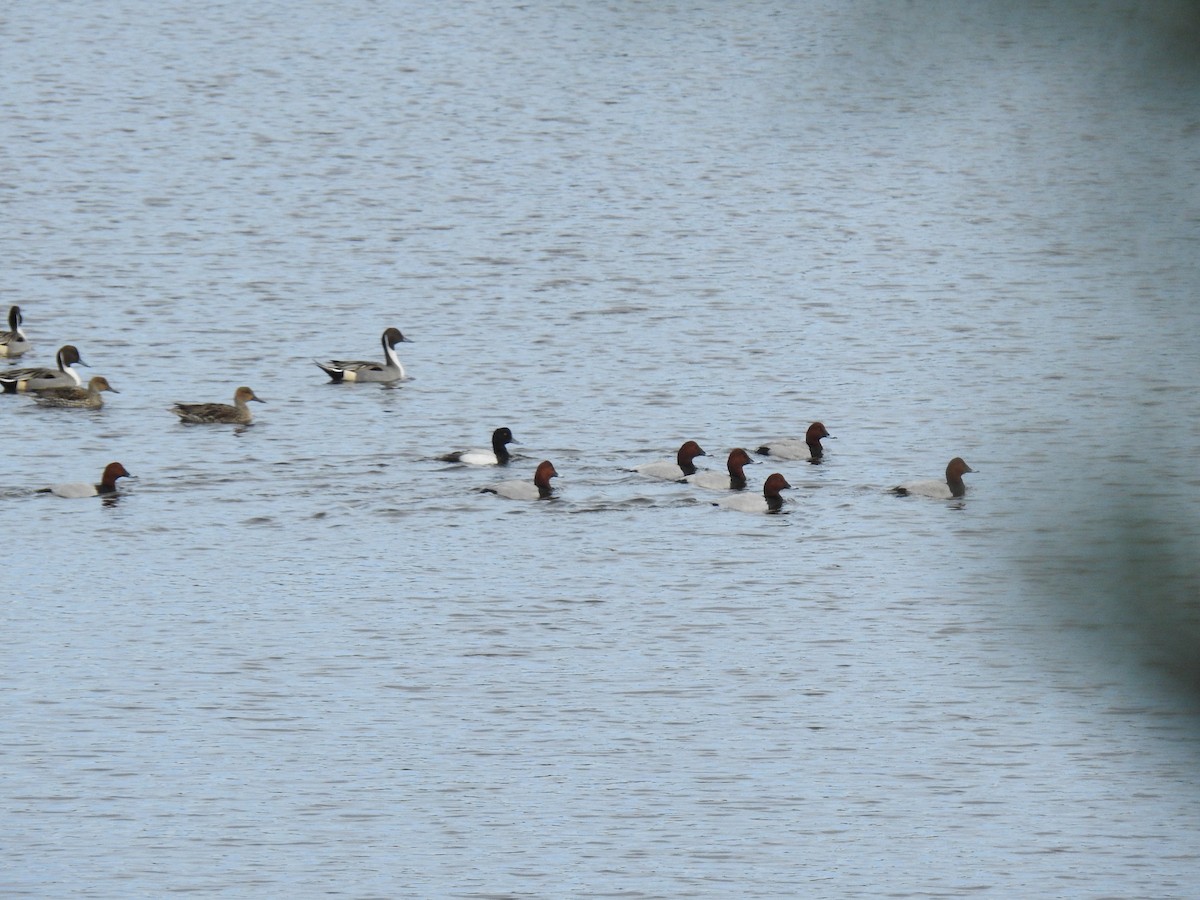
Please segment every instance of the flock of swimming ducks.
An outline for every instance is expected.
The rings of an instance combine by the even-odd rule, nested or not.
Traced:
[[[689,484],[702,489],[724,492],[728,495],[715,501],[715,505],[744,512],[779,512],[783,503],[781,491],[792,488],[783,474],[775,471],[765,479],[761,495],[749,491],[743,466],[756,462],[745,448],[734,448],[727,457],[725,473],[697,470],[694,459],[707,455],[696,441],[690,439],[680,446],[674,460],[662,460],[635,466],[632,471],[646,477]],[[832,437],[822,422],[813,422],[803,438],[780,438],[759,445],[754,453],[780,460],[797,460],[820,463],[824,454],[822,439]],[[957,456],[948,464],[944,479],[925,479],[906,482],[891,489],[897,494],[926,496],[938,499],[961,498],[967,493],[962,475],[975,471]],[[553,496],[551,481],[558,474],[552,462],[545,460],[538,464],[532,481],[510,480],[487,486],[480,490],[519,500],[547,499]],[[510,459],[508,444],[517,443],[509,427],[500,427],[493,432],[491,449],[458,451],[438,457],[441,461],[479,466],[506,465]]]
[[[702,489],[728,493],[714,503],[721,507],[748,512],[779,512],[783,503],[781,491],[792,488],[782,473],[774,472],[765,479],[761,494],[746,492],[747,482],[743,468],[754,461],[747,449],[734,447],[727,458],[727,474],[697,470],[694,459],[707,455],[695,440],[689,440],[680,447],[674,461],[664,460],[636,466],[633,471],[650,478],[688,483]],[[29,393],[40,406],[97,409],[103,405],[102,392],[119,393],[103,376],[91,377],[85,387],[73,366],[84,364],[75,345],[64,345],[56,354],[56,368],[12,368],[0,372],[0,386],[4,393]],[[391,384],[407,377],[394,347],[409,340],[396,328],[388,327],[381,336],[384,362],[357,360],[314,361],[334,383],[362,383]],[[240,386],[234,392],[233,403],[175,403],[170,409],[183,423],[249,425],[253,421],[248,402],[263,402],[250,387]],[[804,438],[780,438],[757,446],[756,454],[782,460],[804,460],[818,464],[823,457],[822,439],[832,437],[820,421],[810,424]],[[962,475],[975,471],[957,456],[947,466],[944,479],[925,479],[902,483],[891,490],[898,494],[947,499],[964,497],[966,490]],[[479,489],[515,500],[550,499],[553,495],[551,479],[559,476],[553,464],[546,459],[538,464],[532,481],[508,479]],[[504,466],[510,461],[509,444],[517,443],[508,427],[494,430],[491,449],[457,451],[438,458],[442,461],[474,466]],[[72,498],[113,494],[118,479],[131,475],[120,462],[107,465],[98,484],[66,482],[42,490],[58,496]],[[21,329],[22,315],[19,306],[10,307],[8,331],[0,332],[0,357],[18,358],[32,346]]]

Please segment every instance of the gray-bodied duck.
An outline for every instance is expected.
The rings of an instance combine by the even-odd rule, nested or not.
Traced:
[[[12,305],[8,315],[9,331],[0,332],[0,357],[15,358],[21,356],[30,349],[31,345],[20,327],[23,319],[19,305]]]
[[[761,455],[767,455],[786,460],[807,460],[818,463],[823,457],[822,438],[833,438],[821,422],[813,422],[809,427],[803,440],[792,438],[781,438],[768,441],[757,448],[756,452]]]
[[[56,354],[57,368],[23,368],[11,369],[0,372],[0,385],[5,393],[40,391],[62,387],[79,387],[83,382],[78,373],[73,370],[72,365],[87,365],[82,360],[75,345],[63,345]]]
[[[744,466],[755,462],[744,448],[736,448],[730,452],[727,461],[727,474],[716,472],[697,472],[686,477],[684,481],[695,486],[710,490],[726,491],[733,490],[744,490],[747,486],[746,478],[744,472]]]
[[[902,496],[913,495],[945,500],[964,497],[966,493],[966,487],[962,475],[975,472],[961,457],[955,457],[947,464],[945,480],[931,479],[921,479],[905,482],[893,488],[893,492]]]
[[[509,480],[485,486],[479,489],[481,492],[492,493],[509,499],[520,500],[537,500],[552,499],[553,489],[549,479],[559,476],[551,461],[546,460],[539,463],[532,481],[518,480]]]
[[[782,473],[773,473],[765,481],[761,494],[745,493],[735,493],[715,502],[717,506],[742,512],[759,513],[779,513],[784,502],[780,491],[792,488]]]
[[[383,364],[373,361],[351,360],[330,360],[323,362],[313,360],[330,378],[333,383],[353,382],[382,383],[391,383],[406,379],[406,373],[395,351],[395,345],[401,342],[411,342],[397,328],[389,327],[383,333],[381,339],[385,360]]]
[[[122,477],[132,477],[120,462],[113,462],[108,464],[104,470],[99,484],[81,482],[57,484],[46,488],[39,489],[38,493],[50,493],[60,497],[72,499],[97,496],[110,495],[116,491],[116,481]]]
[[[642,464],[634,467],[633,471],[648,477],[674,481],[680,481],[688,476],[696,474],[697,470],[693,461],[696,457],[707,455],[695,440],[690,440],[682,444],[678,450],[675,462],[664,460]]]

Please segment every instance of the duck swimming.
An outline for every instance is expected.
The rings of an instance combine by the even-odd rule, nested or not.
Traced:
[[[756,451],[759,455],[767,455],[786,460],[810,460],[815,462],[821,460],[823,456],[822,438],[832,438],[821,422],[814,422],[808,428],[804,439],[788,438],[774,439],[759,446]]]
[[[381,339],[385,360],[382,364],[373,361],[351,360],[329,360],[325,362],[314,361],[330,378],[333,383],[349,382],[354,383],[391,383],[406,379],[406,373],[394,349],[396,344],[402,342],[410,342],[397,328],[389,327],[383,333]]]
[[[460,463],[467,465],[482,466],[505,465],[509,462],[511,455],[506,446],[511,443],[519,443],[513,436],[511,430],[507,427],[502,427],[494,430],[492,437],[492,450],[477,449],[457,451],[438,457],[439,461]]]
[[[246,404],[250,401],[265,403],[262,399],[257,397],[252,389],[246,386],[236,388],[233,405],[217,403],[176,403],[171,409],[184,423],[201,424],[228,424],[249,425],[252,421],[252,415]]]
[[[727,461],[728,474],[723,474],[719,472],[699,472],[686,476],[683,481],[704,489],[725,491],[730,490],[744,490],[747,484],[743,467],[755,462],[744,448],[736,448],[730,452]]]
[[[27,339],[20,327],[23,318],[19,306],[13,305],[10,309],[8,317],[9,331],[0,332],[0,357],[16,358],[28,351],[32,345]]]
[[[539,463],[532,481],[512,480],[501,482],[480,488],[481,492],[493,493],[513,500],[545,500],[553,497],[553,489],[550,484],[550,479],[559,476],[551,461],[546,460]]]
[[[80,357],[78,349],[73,345],[63,345],[56,354],[57,368],[17,368],[0,372],[0,385],[5,393],[14,393],[45,390],[62,387],[76,387],[81,385],[82,379],[72,366],[76,364],[86,366]]]
[[[761,495],[742,493],[732,495],[715,502],[717,506],[742,512],[761,513],[777,513],[782,509],[783,501],[780,491],[792,487],[781,473],[773,473],[765,481]]]
[[[50,407],[100,409],[103,405],[102,392],[120,393],[102,375],[90,378],[87,387],[71,387],[49,388],[37,392],[34,398],[38,405]]]
[[[947,465],[944,481],[936,479],[923,479],[906,482],[893,488],[893,492],[902,496],[913,495],[929,497],[935,499],[949,499],[965,497],[966,487],[962,477],[966,473],[973,473],[975,470],[968,466],[961,457],[955,457]]]
[[[132,477],[120,462],[113,462],[108,464],[104,470],[99,484],[94,484],[83,482],[56,484],[38,491],[40,493],[50,493],[60,497],[71,499],[107,495],[115,493],[117,480],[122,477]]]
[[[679,481],[690,475],[695,474],[697,470],[693,462],[695,457],[707,455],[695,440],[690,440],[682,444],[677,453],[676,459],[673,463],[668,460],[657,461],[643,464],[634,467],[633,471],[648,477],[666,480]]]

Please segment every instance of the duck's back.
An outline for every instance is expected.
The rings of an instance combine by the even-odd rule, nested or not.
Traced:
[[[749,494],[738,494],[723,498],[715,502],[719,507],[744,512],[766,512],[770,509],[764,497],[758,494]]]
[[[683,480],[687,483],[703,489],[719,491],[725,491],[744,488],[745,482],[735,486],[730,474],[710,471],[706,471],[687,476]]]
[[[780,438],[765,443],[758,447],[756,452],[761,455],[766,455],[783,460],[808,460],[812,458],[812,454],[808,445],[804,440],[796,438]]]
[[[663,460],[642,464],[634,467],[633,471],[643,476],[660,479],[677,481],[684,478],[685,474],[677,463],[667,460]]]
[[[80,482],[78,483],[66,483],[53,485],[48,489],[50,493],[59,497],[71,499],[91,497],[98,495],[98,491],[95,485],[87,483]]]
[[[948,484],[944,481],[936,479],[920,479],[903,483],[892,490],[896,493],[905,496],[920,496],[935,499],[953,499],[953,494]]]
[[[509,499],[520,500],[539,500],[541,495],[538,488],[532,481],[518,480],[511,480],[490,485],[482,489],[483,491],[496,494]]]

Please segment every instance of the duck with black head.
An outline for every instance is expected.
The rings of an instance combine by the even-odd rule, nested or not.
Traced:
[[[475,449],[452,452],[438,457],[440,461],[457,463],[474,466],[486,466],[505,465],[510,461],[511,455],[507,448],[508,444],[520,443],[515,440],[511,431],[508,427],[501,427],[494,430],[492,437],[492,446],[490,450],[484,449]]]

